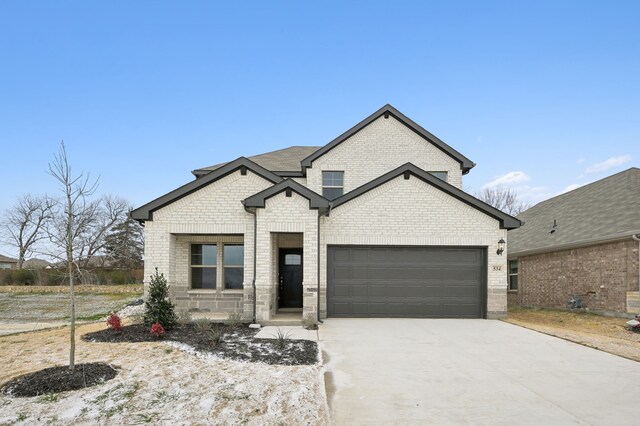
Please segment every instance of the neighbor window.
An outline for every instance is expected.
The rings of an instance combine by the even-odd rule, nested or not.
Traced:
[[[244,269],[244,246],[238,245],[225,244],[223,247],[224,281],[224,289],[243,289]]]
[[[509,287],[509,291],[518,291],[518,260],[509,260],[508,265]]]
[[[330,200],[337,198],[343,194],[344,190],[344,171],[322,171],[322,195],[326,198]]]
[[[217,245],[213,244],[191,244],[191,287],[194,289],[216,289],[217,275]]]
[[[446,182],[447,180],[448,172],[444,171],[431,171],[430,174]]]

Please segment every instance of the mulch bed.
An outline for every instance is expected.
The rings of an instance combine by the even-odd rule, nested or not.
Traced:
[[[281,347],[278,339],[258,339],[254,337],[260,330],[252,329],[244,325],[234,327],[226,324],[212,324],[212,328],[222,333],[222,342],[216,345],[211,332],[197,328],[192,324],[183,324],[165,333],[160,340],[178,342],[192,347],[199,352],[213,355],[222,358],[250,362],[259,362],[275,365],[311,365],[318,362],[318,348],[316,342],[304,340],[294,340],[286,339]],[[141,324],[135,324],[124,327],[122,334],[111,329],[106,329],[82,335],[83,340],[93,342],[124,343],[149,342],[155,342],[159,340],[149,332],[149,329]]]
[[[103,383],[116,377],[117,371],[109,365],[102,363],[86,363],[75,365],[75,369],[71,371],[68,366],[60,366],[47,368],[39,371],[18,377],[8,382],[3,385],[1,391],[6,395],[21,397],[30,397],[61,392],[81,389]]]

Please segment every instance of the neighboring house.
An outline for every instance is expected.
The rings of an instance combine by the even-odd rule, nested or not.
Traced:
[[[263,322],[275,319],[280,312],[299,312],[299,318],[350,317],[443,317],[492,318],[505,316],[507,305],[506,255],[499,251],[509,229],[520,227],[519,221],[462,191],[462,178],[475,164],[388,104],[323,147],[293,147],[193,171],[197,179],[133,211],[131,216],[145,224],[145,278],[157,270],[165,275],[170,285],[172,298],[178,309],[215,313],[242,312],[245,318]]]
[[[2,255],[0,255],[0,269],[10,269],[14,270],[17,269],[17,263],[18,263],[17,259],[15,259]]]
[[[46,260],[35,258],[31,259],[27,259],[23,264],[23,268],[26,269],[35,270],[48,269],[53,267],[52,263]]]
[[[542,202],[524,212],[517,217],[525,223],[523,227],[509,231],[509,270],[510,274],[509,305],[517,305],[543,307],[568,307],[567,302],[575,296],[579,297],[583,307],[598,311],[638,313],[640,309],[639,263],[640,211],[640,169],[632,168],[622,172]]]

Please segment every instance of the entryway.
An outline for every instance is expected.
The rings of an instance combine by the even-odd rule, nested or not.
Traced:
[[[302,312],[303,302],[303,290],[302,286],[303,280],[303,264],[302,260],[303,252],[302,248],[282,248],[279,250],[278,301],[278,313],[289,313]]]

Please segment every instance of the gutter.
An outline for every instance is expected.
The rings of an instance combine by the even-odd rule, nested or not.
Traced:
[[[320,309],[320,274],[321,270],[320,259],[320,227],[321,217],[324,216],[329,217],[332,207],[332,203],[329,203],[329,208],[323,213],[319,212],[317,220],[317,321],[321,324],[324,322],[321,320]]]
[[[634,241],[638,242],[638,289],[640,292],[640,234],[632,234],[631,236]]]
[[[257,213],[256,209],[251,210],[251,209],[245,206],[244,200],[241,200],[245,210],[246,211],[254,216],[254,230],[253,242],[254,246],[253,255],[253,275],[252,280],[253,300],[252,323],[255,324],[256,322],[257,299],[256,284],[257,258]]]
[[[640,230],[635,230],[635,231],[613,234],[607,236],[592,238],[564,244],[544,247],[516,252],[508,252],[508,259],[512,259],[519,257],[545,253],[555,251],[566,250],[583,247],[596,244],[602,244],[627,239],[631,236],[636,236],[640,235]]]

